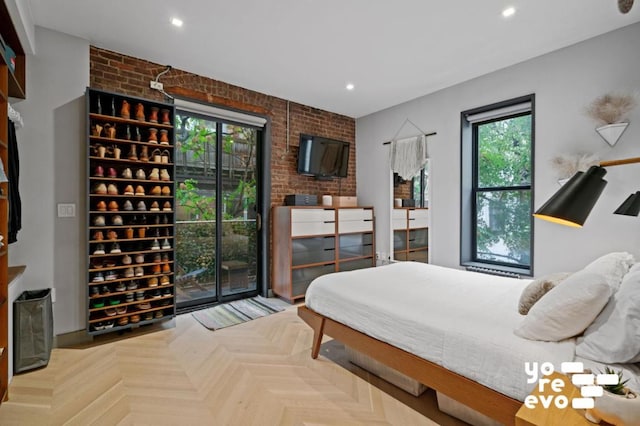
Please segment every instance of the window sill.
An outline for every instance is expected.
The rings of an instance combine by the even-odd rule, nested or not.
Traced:
[[[530,268],[526,268],[510,267],[502,265],[497,265],[492,263],[476,262],[461,262],[461,266],[466,267],[471,267],[484,269],[489,270],[485,273],[491,273],[491,271],[496,271],[496,275],[499,275],[501,273],[512,274],[516,274],[523,277],[530,277],[533,275]]]

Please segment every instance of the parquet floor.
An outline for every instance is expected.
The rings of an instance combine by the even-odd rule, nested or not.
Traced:
[[[178,316],[174,327],[128,337],[113,338],[81,348],[54,349],[48,367],[14,377],[10,390],[10,400],[0,405],[0,425],[271,425],[369,425],[380,424],[405,425],[432,425],[436,423],[324,356],[312,361],[310,355],[312,330],[298,318],[293,307],[281,313],[213,332],[204,328],[189,315]]]

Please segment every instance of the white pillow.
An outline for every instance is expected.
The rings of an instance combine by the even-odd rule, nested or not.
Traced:
[[[631,363],[640,362],[640,263],[633,266],[625,276],[618,291],[590,326],[585,330],[584,338],[579,341],[576,347],[576,355],[603,363]]]
[[[592,262],[585,267],[584,270],[602,274],[606,278],[614,293],[617,291],[624,276],[635,262],[635,260],[632,254],[625,252],[613,252],[602,256]]]
[[[514,332],[519,336],[530,340],[559,341],[582,333],[592,322],[600,312],[607,302],[612,291],[604,275],[588,271],[582,270],[573,274],[561,282],[547,293],[529,310],[528,314]]]

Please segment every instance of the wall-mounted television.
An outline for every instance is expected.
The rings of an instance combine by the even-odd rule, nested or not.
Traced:
[[[314,176],[319,179],[331,179],[337,177],[342,178],[347,177],[348,169],[350,143],[318,136],[301,134],[298,157],[298,173],[309,176]]]

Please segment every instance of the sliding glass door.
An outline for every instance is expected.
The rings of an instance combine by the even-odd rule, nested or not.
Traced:
[[[262,141],[262,129],[223,121],[214,117],[178,109],[176,116],[176,174],[177,182],[176,197],[177,211],[176,234],[176,293],[178,309],[186,309],[245,296],[251,296],[258,293],[260,262],[258,255],[260,223],[256,208],[259,197],[258,184],[259,147]]]

